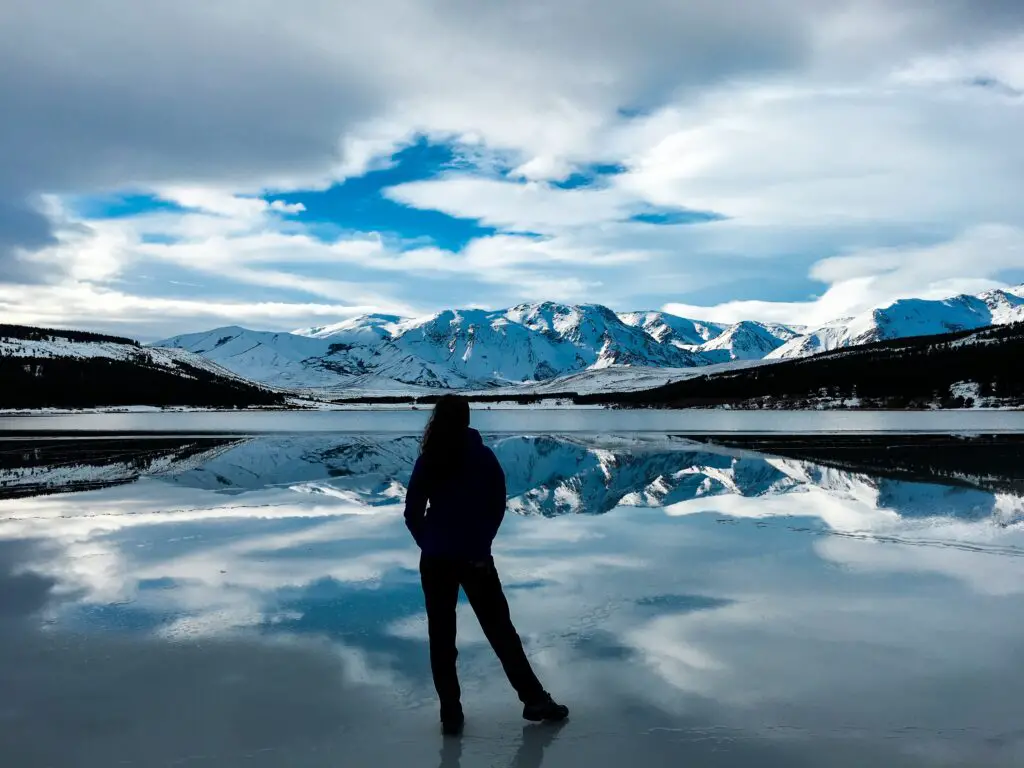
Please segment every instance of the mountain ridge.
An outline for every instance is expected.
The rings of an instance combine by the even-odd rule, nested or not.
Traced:
[[[1024,285],[1009,289],[996,289],[976,295],[962,294],[938,300],[912,298],[900,299],[882,307],[872,309],[851,317],[834,320],[786,343],[767,355],[767,359],[784,359],[885,340],[956,332],[1024,321]]]
[[[883,340],[974,329],[1024,320],[1024,289],[1024,285],[972,295],[964,294],[939,300],[909,298],[813,328],[750,320],[730,324],[690,319],[655,310],[617,313],[601,304],[525,303],[500,310],[448,309],[414,319],[378,313],[285,333],[230,326],[160,340],[153,346],[182,348],[203,356],[245,378],[273,386],[302,390],[353,390],[406,393],[422,389],[482,390],[548,382],[587,371],[621,367],[644,369],[684,370],[731,363],[785,360]]]
[[[543,302],[497,310],[447,309],[426,317],[405,320],[389,315],[368,315],[328,325],[300,329],[295,333],[257,331],[231,326],[164,339],[153,346],[165,348],[181,348],[206,357],[244,377],[270,385],[294,388],[346,388],[402,391],[410,386],[434,389],[485,389],[543,382],[583,371],[617,367],[686,369],[763,356],[731,343],[734,336],[739,343],[753,337],[764,338],[767,352],[793,337],[796,332],[783,325],[748,323],[733,325],[690,322],[661,313],[643,313],[652,319],[648,324],[629,313],[621,315],[602,305]],[[661,323],[664,329],[651,335],[651,323]],[[717,339],[721,340],[705,350],[700,347]]]

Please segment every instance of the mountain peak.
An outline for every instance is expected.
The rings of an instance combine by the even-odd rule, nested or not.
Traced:
[[[405,318],[388,314],[369,314],[290,333],[263,332],[232,326],[167,339],[155,346],[181,347],[206,357],[247,378],[287,387],[350,387],[394,389],[417,387],[478,389],[544,381],[592,369],[618,367],[673,369],[760,359],[771,360],[807,356],[823,351],[875,341],[1024,321],[1024,286],[938,300],[908,298],[812,329],[748,320],[727,324],[688,319],[657,310],[617,313],[598,303],[525,302],[503,310],[448,308],[427,317]]]
[[[1024,321],[1024,300],[1011,290],[989,291],[978,295],[962,294],[936,300],[916,298],[903,298],[853,317],[835,320],[790,341],[768,355],[767,359],[780,359],[805,356],[824,351],[883,340],[925,335],[933,335]]]
[[[382,332],[390,335],[392,327],[397,325],[403,321],[402,317],[395,315],[376,313],[372,313],[349,318],[336,323],[299,329],[290,332],[295,335],[316,338],[330,338],[335,335],[366,331]]]
[[[697,347],[697,351],[710,355],[715,362],[727,362],[735,360],[749,360],[762,359],[785,343],[789,339],[796,335],[784,326],[775,326],[774,330],[765,324],[752,321],[740,321],[726,328],[716,337]]]
[[[638,312],[622,313],[618,315],[619,319],[627,325],[641,328],[657,342],[669,344],[682,348],[698,346],[718,336],[727,326],[722,324],[684,318],[661,311],[648,310]]]

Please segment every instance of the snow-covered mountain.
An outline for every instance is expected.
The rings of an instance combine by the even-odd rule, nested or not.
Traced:
[[[330,339],[336,343],[359,344],[390,339],[398,335],[399,327],[404,322],[403,318],[394,315],[372,314],[348,319],[335,324],[299,329],[291,332],[296,335],[319,339]]]
[[[732,326],[696,322],[653,312],[618,315],[601,305],[572,305],[544,302],[495,311],[473,310],[446,310],[425,318],[405,319],[387,315],[370,315],[287,333],[273,333],[230,327],[158,341],[159,347],[184,349],[208,358],[242,376],[271,385],[295,389],[342,388],[396,393],[420,387],[433,388],[482,389],[548,382],[581,372],[623,367],[661,370],[688,369],[734,360],[758,359],[794,335],[794,330],[772,324],[744,323]],[[719,339],[705,354],[700,345]]]
[[[255,331],[236,326],[231,326],[200,333],[178,336],[155,345],[154,348],[172,348],[182,349],[216,363],[246,378],[278,386],[320,386],[335,382],[338,377],[328,370],[317,376],[317,370],[304,361],[326,355],[329,345],[320,340],[291,334]]]
[[[628,325],[641,328],[659,343],[670,343],[677,346],[696,346],[713,339],[722,333],[728,326],[724,324],[697,321],[679,317],[658,311],[620,313],[619,318]]]
[[[199,333],[178,336],[153,345],[159,348],[179,348],[203,357],[233,371],[243,377],[277,387],[301,389],[321,387],[355,385],[361,375],[360,356],[349,352],[355,347],[343,342],[333,342],[327,339],[302,336],[291,333],[256,331],[236,326],[230,326]]]
[[[975,329],[991,325],[1000,325],[1024,320],[1024,285],[1010,290],[993,290],[976,296],[964,294],[941,300],[903,299],[853,317],[837,319],[804,335],[798,336],[766,355],[766,359],[782,359],[807,356],[824,351],[878,341]]]
[[[185,349],[249,379],[288,389],[351,390],[377,394],[402,394],[445,388],[474,390],[521,387],[568,393],[578,383],[602,380],[589,374],[609,369],[624,370],[640,384],[650,378],[641,371],[664,371],[672,376],[704,366],[780,360],[880,340],[969,329],[1024,320],[1024,288],[932,301],[908,298],[852,318],[843,318],[814,329],[748,320],[729,325],[689,319],[655,311],[619,313],[597,304],[572,305],[549,302],[521,305],[497,311],[449,309],[427,317],[407,319],[379,313],[286,333],[259,332],[234,326],[159,341],[158,347]]]
[[[726,328],[721,334],[694,348],[703,357],[715,363],[722,363],[737,360],[758,360],[764,358],[787,342],[799,336],[797,331],[786,326],[743,321]]]

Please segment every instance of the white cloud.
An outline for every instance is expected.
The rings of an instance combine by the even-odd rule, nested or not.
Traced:
[[[637,203],[611,189],[561,189],[539,181],[519,182],[467,176],[454,175],[434,180],[407,183],[386,189],[387,197],[415,207],[439,210],[453,216],[475,219],[486,225],[522,232],[557,233],[570,228],[614,222],[628,217],[630,203],[635,208]]]
[[[961,259],[981,233],[1024,228],[1017,200],[1022,183],[1024,116],[1024,12],[1013,0],[966,3],[770,0],[754,15],[742,0],[677,4],[600,2],[438,3],[389,0],[369,6],[229,0],[216,6],[194,0],[144,9],[128,0],[103,0],[103,14],[72,0],[58,0],[44,8],[22,3],[7,11],[0,37],[0,97],[10,108],[0,128],[0,281],[61,283],[32,289],[34,307],[6,292],[9,316],[88,325],[105,321],[89,295],[123,295],[114,306],[130,304],[127,276],[137,265],[162,262],[217,278],[226,290],[211,302],[160,297],[197,321],[212,314],[199,306],[242,307],[238,321],[270,316],[287,304],[300,326],[310,319],[294,291],[346,308],[410,309],[546,298],[602,300],[628,310],[636,297],[692,298],[714,287],[707,317],[821,320],[894,298],[895,290],[922,295],[998,284],[1005,270],[1024,267],[1008,244],[1000,255]],[[411,205],[475,219],[507,231],[472,242],[458,255],[430,248],[392,254],[370,236],[320,243],[287,218],[300,208],[253,198],[260,190],[318,187],[392,163],[391,154],[418,136],[461,142],[467,156],[500,157],[511,179],[495,179],[496,168],[394,187],[391,196]],[[138,222],[68,222],[52,210],[43,218],[27,204],[44,193],[81,195],[123,189],[152,190],[192,212],[151,214]],[[824,293],[814,302],[773,301],[785,280],[764,281],[760,302],[724,303],[731,285],[811,264]],[[650,205],[714,211],[731,219],[699,226],[645,227],[625,220]],[[560,189],[547,184],[588,163],[621,163],[626,169],[601,189]],[[136,296],[135,318],[160,309],[153,298]],[[508,231],[543,232],[542,242],[515,236]],[[926,257],[921,243],[947,243]],[[53,303],[61,295],[79,297],[68,305]],[[422,292],[421,277],[437,278]]]
[[[240,301],[142,296],[83,283],[53,286],[0,286],[0,309],[6,322],[52,327],[81,326],[116,330],[130,336],[146,339],[162,338],[187,327],[197,331],[210,326],[241,324],[255,327],[295,328],[312,318],[334,319],[381,311],[412,312],[408,308],[390,303],[366,305],[261,301]]]
[[[1011,203],[1024,151],[1014,139],[1024,128],[1024,102],[958,83],[956,88],[896,85],[884,79],[848,85],[808,87],[759,86],[728,89],[711,95],[696,107],[672,108],[651,118],[661,136],[644,135],[642,147],[627,163],[631,170],[618,179],[625,188],[654,203],[717,211],[742,223],[785,225],[865,223],[947,224],[1021,221],[1019,208]]]
[[[829,286],[819,298],[803,302],[772,302],[752,301],[730,302],[714,307],[705,307],[670,303],[664,307],[667,312],[729,322],[752,317],[771,321],[819,325],[839,317],[857,314],[908,296],[938,300],[962,293],[976,293],[1005,285],[996,278],[1004,270],[1024,266],[1024,229],[994,225],[971,228],[955,240],[928,247],[878,249],[820,260],[811,268],[811,276]]]
[[[413,301],[400,299],[392,282],[414,275],[434,279],[454,277],[519,300],[541,295],[558,299],[583,300],[598,282],[584,274],[558,274],[551,267],[614,266],[645,259],[644,252],[556,242],[549,238],[504,234],[474,239],[460,253],[429,246],[394,251],[376,233],[340,235],[332,241],[315,237],[301,224],[285,218],[294,208],[213,189],[167,189],[160,190],[161,197],[189,209],[185,213],[158,211],[117,219],[77,220],[54,199],[49,202],[62,222],[57,244],[34,254],[36,263],[49,263],[65,280],[31,287],[0,285],[0,297],[9,318],[21,322],[50,324],[89,323],[97,307],[103,306],[102,327],[140,325],[139,334],[154,324],[166,329],[156,335],[170,335],[183,318],[220,318],[229,323],[250,323],[276,329],[294,328],[313,317],[346,317],[373,311],[410,316],[425,314],[414,283],[405,292]],[[189,275],[180,285],[212,279],[228,284],[226,295],[210,298],[134,295],[123,287],[124,275],[162,266],[172,265]],[[245,298],[246,286],[298,292],[330,304],[316,304],[287,300],[254,302]]]
[[[821,253],[808,277],[824,286],[822,295],[812,302],[745,301],[705,307],[668,302],[666,310],[722,320],[753,318],[817,324],[906,296],[938,297],[1001,286],[1000,274],[1024,267],[1019,237],[1024,221],[1017,200],[1024,154],[1017,136],[1024,133],[1024,99],[972,83],[966,72],[990,72],[1008,85],[1017,81],[1014,66],[1024,66],[1024,37],[950,56],[962,74],[952,78],[909,77],[906,73],[934,65],[925,61],[845,81],[742,83],[729,85],[614,127],[594,145],[594,156],[613,157],[627,168],[601,188],[563,189],[546,184],[453,176],[401,185],[387,192],[397,200],[507,229],[548,233],[551,253],[588,246],[611,253],[629,247],[655,277],[671,252],[682,265],[683,285],[714,281],[725,256],[742,265],[743,258],[781,260],[812,245]],[[624,221],[647,205],[717,212],[729,220],[689,227],[643,228]],[[895,245],[882,249],[872,244],[887,240]]]
[[[983,87],[989,87],[998,95],[1014,97],[1024,90],[1024,60],[1021,56],[1022,36],[1018,36],[980,48],[968,49],[960,47],[943,56],[933,55],[923,56],[897,72],[896,80],[916,84],[961,86],[971,83]]]

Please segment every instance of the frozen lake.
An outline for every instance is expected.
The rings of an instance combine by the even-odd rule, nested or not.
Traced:
[[[583,408],[536,408],[488,409],[475,410],[474,425],[482,431],[496,433],[614,433],[679,431],[688,433],[743,432],[816,433],[863,431],[870,432],[954,432],[959,431],[1024,432],[1024,411],[738,411],[716,410],[627,410]],[[0,416],[0,431],[34,431],[246,433],[349,432],[414,434],[421,432],[430,411],[404,408],[383,410],[191,412],[43,414]]]
[[[273,432],[252,437],[0,440],[0,753],[9,766],[374,766],[572,768],[615,766],[1018,766],[1024,763],[1024,737],[1017,705],[1024,686],[1024,480],[1019,439],[918,449],[902,438],[887,445],[775,441],[770,455],[672,437],[670,430],[761,431],[783,424],[809,431],[899,429],[985,431],[1020,426],[1021,414],[829,414],[520,411],[475,414],[508,474],[509,511],[494,550],[516,623],[543,683],[573,711],[564,727],[524,726],[516,700],[466,604],[459,607],[460,664],[468,726],[461,741],[438,735],[415,550],[400,514],[415,452],[424,412],[295,414],[150,414],[3,419],[2,427],[60,423],[65,428],[157,430]]]

